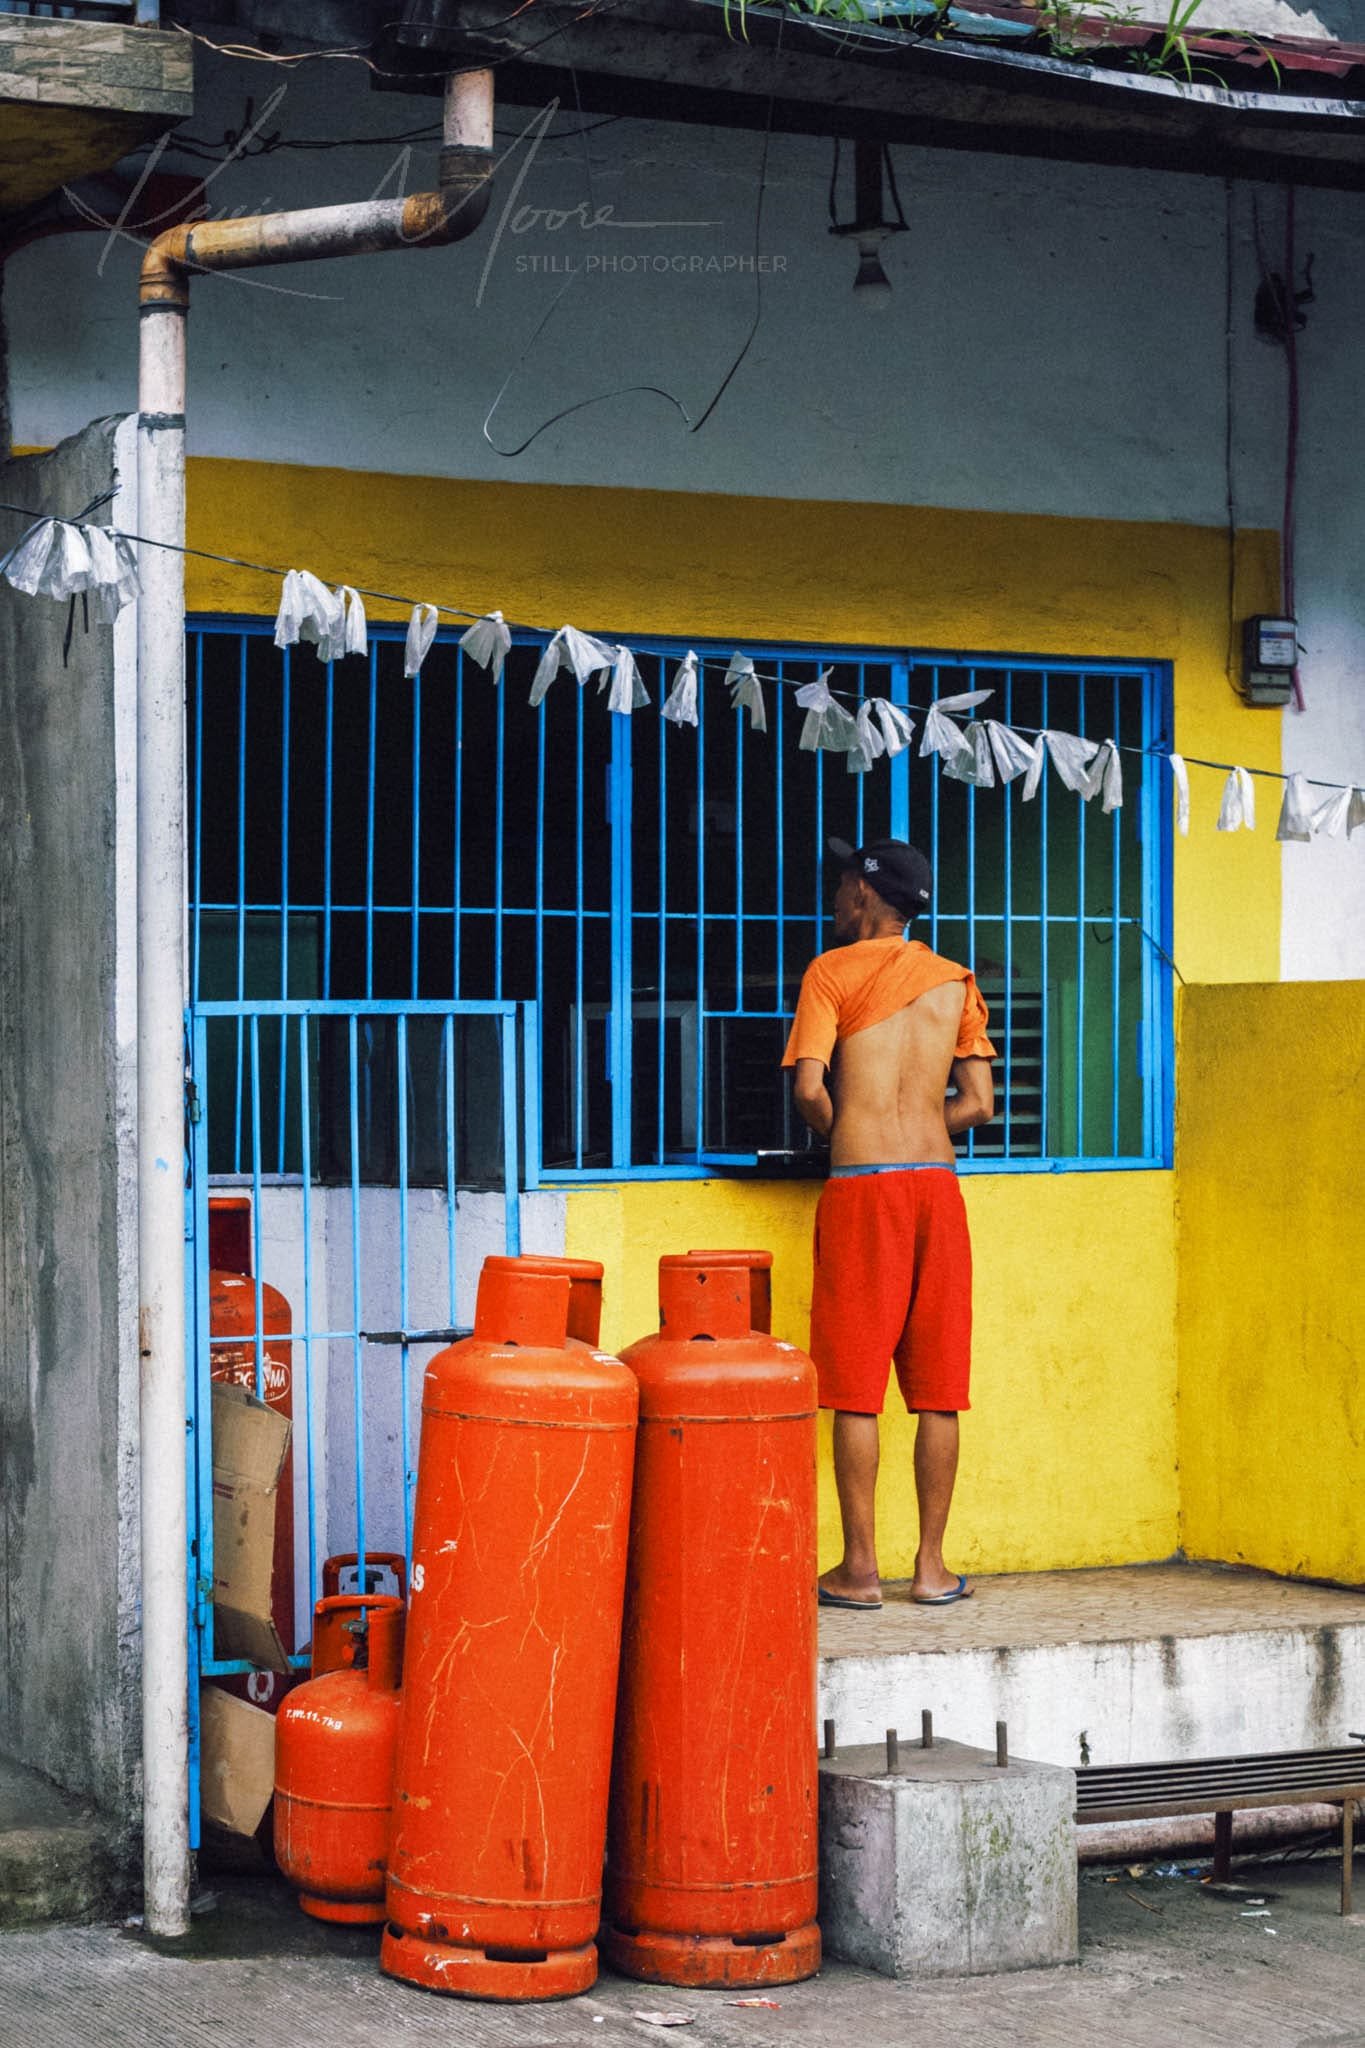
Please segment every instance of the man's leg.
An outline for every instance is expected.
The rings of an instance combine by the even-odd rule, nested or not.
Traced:
[[[879,1418],[875,1413],[835,1412],[833,1426],[834,1470],[844,1538],[844,1557],[840,1564],[824,1574],[819,1582],[830,1592],[876,1605],[881,1597],[875,1545],[875,1497],[879,1460]]]
[[[957,1412],[925,1411],[919,1414],[914,1456],[914,1469],[919,1518],[919,1538],[911,1595],[925,1599],[953,1589],[958,1583],[958,1574],[949,1571],[944,1563],[943,1544],[958,1464],[959,1420]]]

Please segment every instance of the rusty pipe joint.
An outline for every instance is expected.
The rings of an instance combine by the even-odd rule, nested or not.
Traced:
[[[148,248],[141,271],[140,301],[143,311],[188,311],[190,274],[288,263],[408,247],[443,247],[467,238],[478,227],[487,211],[493,165],[493,95],[491,71],[457,73],[447,82],[438,188],[404,198],[375,200],[218,221],[179,224],[163,233]]]

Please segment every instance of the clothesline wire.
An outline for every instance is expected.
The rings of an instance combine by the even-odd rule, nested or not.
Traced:
[[[112,536],[138,545],[159,547],[186,557],[219,563],[283,581],[285,573],[277,567],[198,547],[154,539],[120,528],[107,528]],[[473,622],[490,614],[447,603],[413,599],[405,595],[359,585],[347,585],[363,597],[412,609],[419,603],[429,603],[438,612]],[[1116,751],[1149,759],[1166,759],[1173,749],[1112,741]],[[0,511],[39,522],[58,516],[0,500]],[[1186,767],[1199,767],[1228,774],[1236,764],[1182,754]],[[1363,783],[1337,782],[1307,775],[1303,779],[1314,787],[1338,790],[1363,787]],[[755,668],[756,678],[780,688],[803,687],[794,680]],[[1243,767],[1248,775],[1284,782],[1289,781],[1289,772],[1260,767]],[[651,644],[651,636],[630,636],[632,647],[666,660],[663,650]],[[855,692],[831,688],[830,695],[855,703],[892,700],[861,696]],[[1009,721],[1011,730],[1038,738],[1045,730]],[[895,708],[923,715],[936,706],[908,703]],[[507,622],[511,631],[546,631],[525,622]],[[699,656],[701,669],[724,658],[718,655]],[[85,509],[85,516],[115,494],[111,491]],[[811,656],[812,665],[819,666],[817,657]],[[80,524],[79,518],[66,523]],[[1106,742],[1095,741],[1097,748]]]

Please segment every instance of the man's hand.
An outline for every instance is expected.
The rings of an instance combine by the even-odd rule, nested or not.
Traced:
[[[950,1071],[950,1081],[954,1091],[945,1101],[945,1122],[950,1137],[988,1123],[996,1113],[991,1061],[983,1056],[954,1059]]]
[[[829,1140],[834,1119],[834,1106],[828,1087],[824,1062],[813,1058],[800,1058],[795,1061],[793,1095],[798,1112],[818,1138]],[[988,1065],[986,1061],[972,1063]]]

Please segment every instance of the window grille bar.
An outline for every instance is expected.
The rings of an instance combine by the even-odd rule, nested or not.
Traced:
[[[313,1436],[314,1399],[313,1394],[313,1353],[314,1291],[312,1219],[312,1150],[310,1052],[310,1022],[305,1014],[297,1017],[299,1058],[301,1195],[303,1250],[303,1284],[304,1450],[306,1460],[308,1575],[311,1602],[322,1596],[317,1553],[318,1511]],[[281,1018],[281,1033],[287,1035],[288,1022]]]
[[[698,688],[697,725],[695,738],[697,774],[696,831],[696,903],[697,913],[695,967],[694,1062],[694,1146],[698,1155],[704,1148],[704,1097],[705,1017],[706,797],[706,755],[705,691]]]
[[[408,1017],[400,1013],[395,1026],[398,1163],[399,1285],[399,1328],[406,1333],[410,1327],[410,1274],[408,1113],[409,1067]],[[412,1454],[410,1407],[410,1348],[405,1334],[400,1345],[400,1435],[402,1462],[405,1553],[411,1554],[415,1472]]]
[[[606,1033],[610,1095],[610,1155],[614,1169],[629,1169],[631,1151],[634,1053],[633,950],[634,932],[632,876],[633,818],[632,789],[633,718],[609,713],[611,750],[608,769],[608,798],[613,910],[610,926],[611,954],[611,1001]]]
[[[584,1136],[588,1074],[586,1051],[587,1035],[584,1008],[585,985],[584,958],[585,927],[584,922],[585,881],[584,862],[584,759],[585,745],[582,689],[575,697],[576,778],[575,783],[575,992],[573,1061],[576,1080],[574,1091],[574,1145],[575,1163],[580,1169],[584,1162]]]
[[[502,1114],[505,1239],[507,1254],[517,1256],[521,1251],[520,1200],[517,1151],[518,1143],[518,1107],[516,1081],[517,1046],[514,1014],[504,1014],[498,1027],[502,1070]]]
[[[1005,1044],[1003,1103],[1003,1155],[1007,1160],[1013,1157],[1013,1134],[1015,1119],[1016,1048],[1014,1034],[1014,979],[1013,814],[1014,780],[1001,787],[1002,806],[1004,910]],[[1004,685],[1004,724],[1012,723],[1014,681],[1013,670],[1006,670]]]
[[[1120,1146],[1121,1067],[1121,930],[1122,843],[1121,834],[1122,809],[1111,813],[1111,888],[1112,892],[1111,967],[1112,1067],[1111,1072],[1111,1153],[1118,1157]],[[1119,682],[1116,675],[1111,684],[1111,732],[1117,743],[1121,736],[1121,711]]]
[[[363,1344],[361,1336],[363,1325],[361,1257],[360,1139],[359,1091],[358,1082],[359,1042],[358,1019],[354,1014],[349,1017],[347,1035],[349,1132],[350,1142],[349,1173],[350,1184],[352,1339],[352,1353],[356,1545],[359,1561],[358,1583],[363,1587],[366,1549],[365,1451],[364,1428],[365,1402]]]
[[[260,1203],[261,1169],[260,1061],[259,1019],[253,1015],[250,1021],[251,1131],[251,1157],[254,1325],[253,1333],[255,1394],[258,1401],[266,1398],[264,1359],[263,1303],[263,1279],[261,1269],[261,1212]]]
[[[1051,1034],[1051,987],[1049,973],[1049,851],[1050,843],[1049,820],[1050,784],[1045,761],[1037,801],[1042,806],[1038,826],[1040,842],[1040,954],[1041,1023],[1040,1094],[1041,1145],[1044,1156],[1051,1155],[1053,1149],[1050,1116]],[[1045,669],[1041,676],[1041,702],[1040,725],[1045,731],[1049,725],[1049,674]]]
[[[414,999],[419,996],[419,974],[421,887],[420,860],[422,684],[420,671],[412,680],[411,821],[410,856],[411,931],[410,941],[409,992]]]
[[[747,715],[742,706],[735,711],[735,811],[736,817],[735,840],[735,981],[737,1006],[743,1008],[745,981],[744,950],[744,924],[745,852],[744,829],[745,729]]]
[[[374,897],[377,716],[377,687],[378,643],[372,641],[369,650],[369,694],[366,805],[365,966],[364,991],[366,998],[374,997]]]
[[[283,1001],[289,997],[290,929],[290,763],[292,668],[291,649],[283,649],[281,699],[281,780],[280,996]],[[286,1031],[281,1026],[278,1059],[278,1091],[277,1172],[285,1171],[285,1142],[287,1123],[285,1112],[288,1048]]]
[[[463,784],[464,744],[464,662],[460,658],[457,662],[454,762],[453,842],[453,942],[452,995],[458,1000],[461,995],[462,938]]]
[[[535,965],[535,988],[538,994],[544,989],[544,945],[545,929],[544,870],[546,776],[546,710],[543,702],[537,713],[536,818],[536,842],[534,871]]]
[[[967,806],[967,933],[966,963],[974,966],[976,959],[977,843],[976,788],[972,783],[965,786]],[[976,1153],[976,1132],[969,1128],[966,1139],[966,1158],[973,1159]],[[974,667],[968,670],[968,691],[975,691],[977,687],[977,674]],[[969,714],[972,721],[977,719],[981,706],[972,706]]]
[[[192,939],[191,988],[194,996],[198,996],[201,970],[203,819],[203,736],[204,702],[203,677],[204,637],[197,634],[195,641],[192,690],[194,827],[192,855]]]
[[[235,993],[240,1001],[245,987],[246,894],[245,877],[246,845],[246,765],[248,753],[247,704],[247,640],[243,635],[239,648],[239,692],[237,806],[237,890],[238,898]],[[245,1052],[244,1026],[239,1018],[236,1036],[236,1108],[234,1126],[235,1169],[242,1171],[242,1137],[244,1110]]]
[[[659,805],[658,862],[658,927],[657,1054],[657,1122],[655,1163],[663,1166],[666,1152],[665,1096],[667,992],[668,988],[667,903],[669,828],[668,820],[667,723],[660,717],[657,722]],[[656,666],[655,683],[656,696],[662,689],[663,663]]]
[[[499,687],[496,694],[496,718],[495,741],[496,773],[494,797],[494,857],[493,994],[500,1000],[503,995],[503,914],[505,823],[505,764],[506,760],[505,727],[506,692]]]
[[[1086,924],[1085,920],[1088,804],[1080,800],[1077,807],[1077,893],[1076,956],[1077,977],[1075,1031],[1076,1056],[1075,1095],[1076,1130],[1074,1144],[1070,1149],[1078,1156],[1084,1156],[1084,1072],[1085,964]],[[1077,731],[1083,739],[1086,735],[1086,695],[1083,684],[1079,692]]]
[[[447,1212],[448,1318],[451,1328],[457,1324],[457,1271],[456,1248],[457,1207],[456,1158],[456,1075],[454,1049],[454,1018],[447,1016],[442,1029],[442,1047],[445,1105],[445,1188]]]
[[[323,881],[323,948],[322,991],[325,998],[332,994],[332,935],[334,752],[334,672],[332,663],[327,663],[325,676],[324,803]]]

